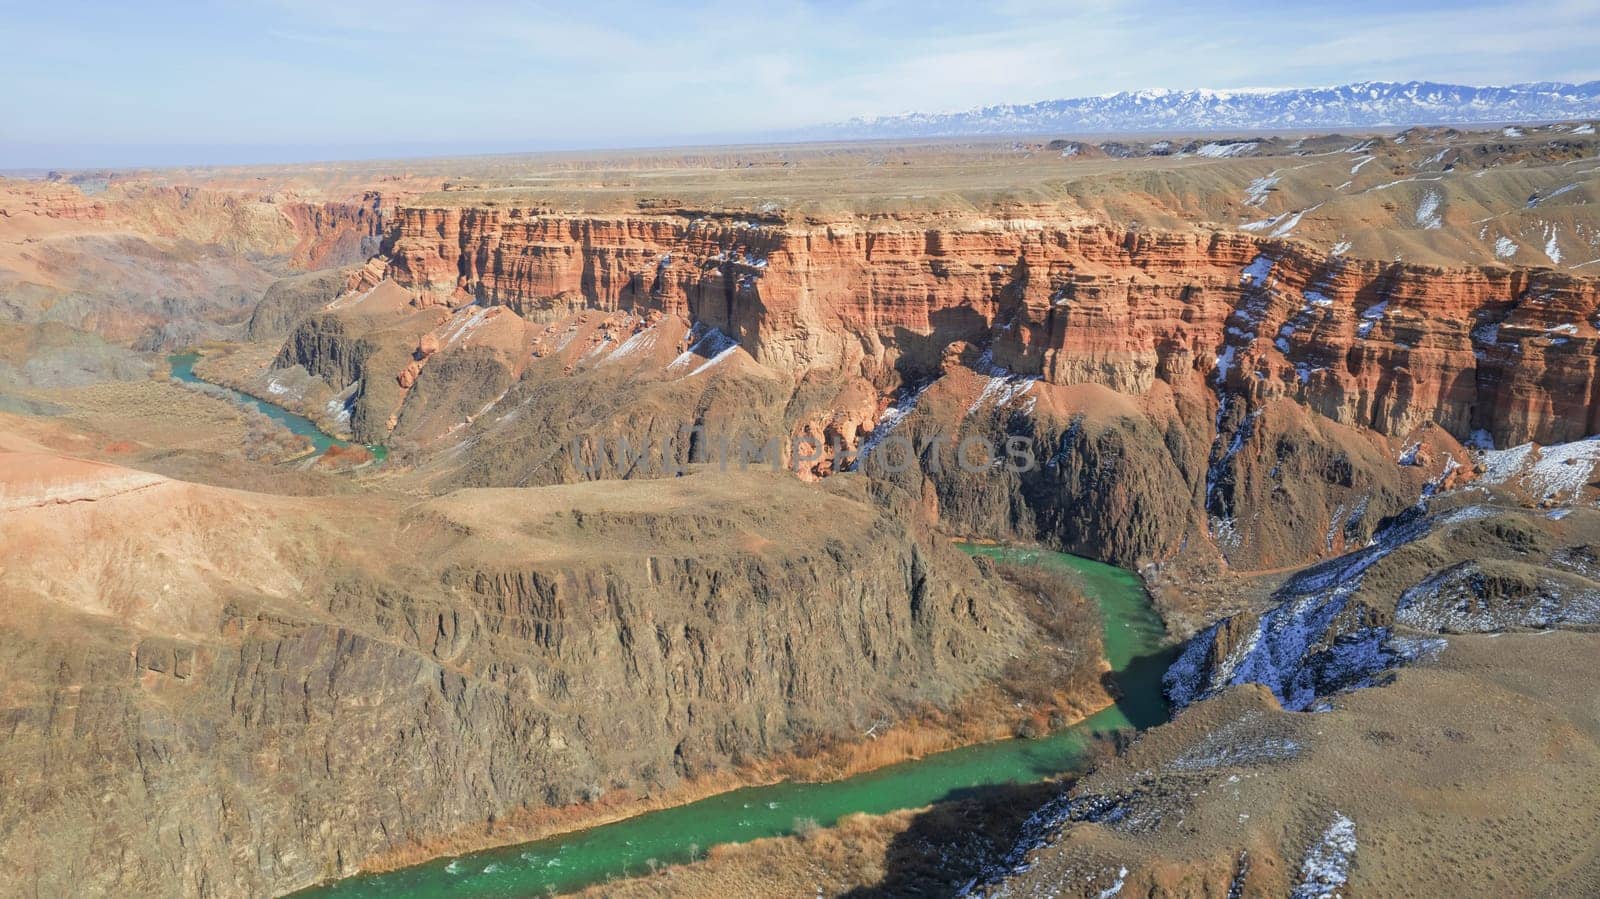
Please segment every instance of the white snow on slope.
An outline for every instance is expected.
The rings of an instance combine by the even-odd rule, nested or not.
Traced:
[[[934,382],[930,381],[919,386],[902,388],[880,416],[872,431],[859,447],[855,466],[858,470],[868,456],[874,451],[917,406],[921,396]]]
[[[975,368],[980,374],[988,374],[989,378],[980,394],[968,408],[967,414],[972,415],[989,404],[998,410],[1027,393],[1041,377],[1033,375],[1017,375],[993,362],[992,350],[985,350]]]
[[[1558,239],[1559,229],[1553,226],[1547,226],[1545,233],[1547,239],[1544,249],[1545,254],[1554,264],[1559,264],[1562,259],[1562,254],[1559,247]]]
[[[445,334],[443,342],[447,347],[469,337],[485,322],[493,307],[483,307],[469,306],[457,313],[461,320],[453,322]]]
[[[1261,737],[1249,733],[1262,719],[1261,713],[1251,712],[1223,724],[1207,733],[1178,756],[1161,766],[1165,771],[1202,772],[1229,767],[1242,767],[1289,760],[1297,756],[1302,748],[1299,742],[1289,738],[1273,736]]]
[[[1246,205],[1260,206],[1266,197],[1276,186],[1279,182],[1278,171],[1275,171],[1266,176],[1253,180],[1246,188]]]
[[[1120,867],[1118,875],[1113,884],[1098,894],[1098,899],[1111,899],[1119,894],[1123,889],[1128,872],[1127,867]]]
[[[615,362],[623,359],[654,344],[657,332],[651,328],[645,328],[634,334],[624,341],[604,359],[602,364]]]
[[[1293,213],[1291,217],[1273,230],[1269,236],[1275,238],[1288,236],[1300,222],[1303,216],[1307,213],[1319,208],[1321,204]]]
[[[1239,226],[1240,230],[1255,232],[1271,229],[1269,237],[1287,237],[1300,222],[1304,215],[1319,208],[1322,203],[1308,208],[1284,213],[1264,219],[1248,222]]]
[[[1440,527],[1483,516],[1483,507],[1468,506],[1441,517],[1429,517],[1420,503],[1381,530],[1367,546],[1307,568],[1291,576],[1278,593],[1284,601],[1254,619],[1248,633],[1241,634],[1224,659],[1211,658],[1216,632],[1234,619],[1219,621],[1192,638],[1162,678],[1164,690],[1174,708],[1182,708],[1235,684],[1256,683],[1268,687],[1286,710],[1305,711],[1334,693],[1370,686],[1378,675],[1443,648],[1441,639],[1409,640],[1396,636],[1390,627],[1368,625],[1354,628],[1337,624],[1368,569],[1398,549]]]
[[[1520,482],[1534,497],[1556,501],[1578,500],[1582,491],[1592,480],[1596,466],[1600,463],[1600,434],[1582,440],[1542,447],[1529,443],[1503,450],[1490,450],[1482,452],[1479,459],[1485,470],[1477,482],[1485,486]]]
[[[1344,814],[1336,812],[1335,817],[1318,842],[1311,846],[1301,864],[1300,881],[1290,893],[1290,899],[1335,899],[1341,897],[1348,881],[1350,865],[1357,850],[1356,828],[1354,822]]]
[[[1519,245],[1509,237],[1501,236],[1496,240],[1495,247],[1495,257],[1505,259],[1513,257],[1519,251]]]
[[[1600,622],[1600,591],[1582,589],[1554,578],[1538,576],[1533,591],[1509,603],[1496,601],[1485,586],[1485,572],[1477,561],[1467,561],[1432,575],[1402,593],[1396,608],[1396,621],[1420,630],[1466,633],[1493,633],[1515,628],[1549,629],[1566,625],[1593,625]],[[1555,509],[1547,515],[1555,521],[1565,517],[1570,509]]]
[[[726,348],[718,351],[710,358],[698,366],[690,372],[689,378],[700,374],[721,362],[734,352],[738,348],[736,343]]]
[[[1382,319],[1386,313],[1388,306],[1388,300],[1382,300],[1369,307],[1361,313],[1361,321],[1358,326],[1357,331],[1358,337],[1364,339],[1368,338],[1376,323]]]
[[[1533,208],[1542,204],[1547,201],[1573,191],[1582,186],[1581,182],[1575,182],[1559,188],[1545,195],[1539,196],[1535,196],[1528,201],[1525,208]]]
[[[1442,201],[1440,194],[1436,191],[1429,191],[1420,202],[1415,214],[1415,221],[1419,226],[1429,230],[1435,230],[1442,228],[1442,221],[1439,212]]]
[[[1264,253],[1255,257],[1241,272],[1241,284],[1258,285],[1264,284],[1267,277],[1271,272],[1275,261]]]
[[[1226,158],[1247,155],[1255,150],[1260,144],[1256,142],[1244,142],[1227,144],[1219,143],[1208,143],[1196,149],[1194,155],[1213,158]]]
[[[715,328],[696,324],[690,336],[698,336],[690,348],[674,359],[668,366],[668,371],[692,364],[697,358],[704,360],[687,375],[692,378],[727,358],[738,346],[737,341]]]
[[[1429,175],[1420,175],[1399,179],[1374,186],[1363,191],[1362,194],[1382,191],[1405,183],[1420,182],[1435,182],[1443,180],[1444,174],[1431,174]]]
[[[352,409],[347,399],[336,396],[328,401],[325,406],[326,412],[342,425],[348,425],[352,416]]]

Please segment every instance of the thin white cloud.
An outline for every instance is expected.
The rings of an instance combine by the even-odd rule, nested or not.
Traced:
[[[275,0],[267,5],[229,5],[216,14],[128,12],[125,18],[62,27],[66,13],[44,6],[11,16],[7,91],[0,93],[0,127],[17,143],[134,143],[411,144],[447,141],[463,146],[640,144],[744,136],[863,115],[942,111],[1145,88],[1306,86],[1379,78],[1417,78],[1468,83],[1588,79],[1600,76],[1600,0],[1557,0],[1535,11],[1503,1],[1438,8],[1434,1],[1380,5],[1374,0],[1265,9],[1257,4],[1197,7],[1163,0],[1087,0],[1069,5],[1041,0],[998,0],[994,3],[880,0],[754,4],[721,0],[667,8],[650,3],[576,4],[410,0]]]

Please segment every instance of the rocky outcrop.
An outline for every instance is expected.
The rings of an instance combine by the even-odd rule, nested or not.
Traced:
[[[328,304],[347,289],[347,283],[352,273],[342,268],[290,276],[273,282],[264,293],[252,314],[246,329],[246,337],[250,340],[281,340],[307,316]]]
[[[361,263],[377,252],[384,230],[384,209],[382,195],[368,190],[360,198],[343,201],[310,202],[302,200],[290,200],[280,204],[283,216],[288,220],[297,238],[289,257],[295,267],[312,271]]]
[[[1548,271],[1482,267],[1443,268],[1330,257],[1297,243],[1237,233],[1136,231],[1107,226],[1016,219],[757,223],[688,216],[595,217],[491,208],[402,208],[395,213],[389,275],[415,291],[527,308],[560,296],[576,296],[599,309],[650,307],[689,316],[726,331],[765,365],[786,370],[831,367],[931,373],[950,340],[993,342],[995,363],[1058,384],[1094,383],[1141,395],[1158,379],[1176,385],[1199,373],[1221,389],[1256,400],[1292,397],[1334,421],[1397,436],[1434,420],[1463,440],[1485,428],[1501,443],[1568,440],[1600,429],[1600,400],[1593,371],[1600,295],[1596,282]]]
[[[1540,629],[1600,625],[1600,583],[1576,573],[1549,570],[1515,562],[1470,560],[1459,563],[1430,577],[1403,593],[1399,600],[1395,619],[1413,628],[1446,632],[1491,633],[1520,628]]]
[[[1280,603],[1260,614],[1249,613],[1220,620],[1191,639],[1163,678],[1164,691],[1173,709],[1180,709],[1238,684],[1251,683],[1267,687],[1285,710],[1304,711],[1323,704],[1334,694],[1374,684],[1400,665],[1433,654],[1443,647],[1443,641],[1403,637],[1394,630],[1392,609],[1375,606],[1357,596],[1368,569],[1439,527],[1483,514],[1472,506],[1436,519],[1417,506],[1388,524],[1366,547],[1297,572],[1274,596]]]
[[[384,220],[381,200],[374,192],[343,199],[310,199],[289,193],[264,194],[254,178],[248,189],[170,184],[166,177],[114,179],[91,194],[66,183],[0,180],[0,316],[24,323],[57,321],[145,351],[170,351],[212,340],[234,339],[269,285],[293,269],[319,269],[360,263],[378,248]],[[282,298],[268,297],[268,314],[258,325],[273,324],[272,337],[282,337],[282,322],[270,322]]]
[[[494,481],[502,467],[466,462],[497,484],[573,480],[553,441],[524,434],[534,418],[565,423],[545,430],[570,440],[579,420],[633,443],[708,422],[694,391],[660,390],[644,382],[702,372],[703,364],[675,371],[654,351],[692,331],[682,351],[722,340],[702,361],[733,347],[757,366],[720,369],[722,380],[765,373],[790,384],[739,419],[831,442],[852,453],[897,427],[918,444],[938,436],[1026,439],[1041,467],[1016,476],[969,476],[953,467],[888,478],[924,498],[929,513],[968,533],[1036,539],[1126,565],[1170,560],[1187,547],[1206,546],[1233,568],[1258,569],[1301,563],[1360,545],[1424,492],[1465,477],[1463,442],[1567,439],[1600,428],[1600,386],[1594,371],[1600,292],[1594,281],[1548,271],[1485,267],[1442,268],[1350,259],[1244,233],[1126,229],[1068,221],[952,217],[743,221],[685,214],[590,216],[501,208],[399,208],[383,251],[359,276],[350,303],[381,289],[404,292],[409,310],[502,306],[532,326],[477,361],[419,352],[420,326],[395,334],[386,362],[360,384],[343,363],[369,335],[364,325],[345,325],[339,352],[322,335],[296,334],[278,360],[323,374],[334,392],[353,389],[363,439],[428,442],[471,425],[466,458],[500,442],[476,420],[503,401],[531,408],[505,435],[554,467],[535,472],[504,457],[518,480]],[[579,411],[525,380],[580,379],[625,355],[657,364],[606,381],[633,397],[682,392],[685,405],[641,422],[609,400]],[[843,468],[828,455],[801,474],[814,478]],[[401,386],[369,401],[378,376]],[[478,312],[452,312],[470,325]]]
[[[1488,483],[1440,493],[1380,531],[1371,545],[1290,574],[1264,609],[1227,617],[1189,641],[1163,681],[1175,709],[1172,722],[1144,732],[1134,744],[1033,813],[1017,845],[967,891],[974,896],[1251,895],[1411,894],[1454,882],[1470,893],[1535,846],[1566,846],[1590,828],[1587,796],[1575,796],[1566,776],[1595,766],[1595,724],[1570,702],[1586,685],[1596,619],[1596,534],[1600,532],[1591,489],[1562,497],[1554,510],[1519,508],[1513,480]],[[1462,825],[1460,829],[1428,830],[1450,805],[1486,794],[1544,826]],[[1388,840],[1410,846],[1420,832],[1460,843],[1497,859],[1433,862],[1410,851],[1392,857],[1362,849]],[[1556,893],[1591,892],[1593,874],[1576,865],[1544,874]]]
[[[0,794],[0,891],[222,896],[278,893],[353,870],[367,858],[430,847],[506,841],[710,783],[732,784],[775,763],[995,688],[1015,658],[1053,651],[1025,610],[1037,603],[844,485],[821,488],[769,473],[524,490],[467,491],[392,509],[213,490],[147,476],[120,493],[119,469],[82,465],[102,489],[88,502],[54,491],[43,506],[0,503],[7,567],[0,577],[12,613],[0,618],[0,674],[9,685],[0,738],[8,785]],[[126,551],[149,561],[124,572],[107,560]],[[119,534],[84,547],[74,533]]]

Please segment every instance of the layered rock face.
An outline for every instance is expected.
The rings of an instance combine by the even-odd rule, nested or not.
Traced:
[[[208,340],[236,336],[239,323],[272,282],[292,270],[345,266],[362,262],[376,250],[385,225],[382,199],[373,192],[338,200],[307,199],[297,196],[143,182],[116,182],[93,196],[67,184],[0,179],[0,317],[22,323],[59,322],[141,350],[175,349]]]
[[[290,223],[297,238],[289,257],[295,267],[313,271],[362,262],[375,252],[384,231],[384,208],[382,194],[368,190],[360,199],[316,203],[300,200],[292,200],[280,204],[281,214]]]
[[[3,717],[7,786],[0,794],[0,892],[227,895],[272,895],[352,870],[366,858],[454,840],[479,845],[582,819],[683,785],[809,750],[959,699],[997,682],[1011,659],[1049,652],[1024,610],[1032,602],[851,490],[813,488],[776,474],[575,485],[535,491],[464,491],[401,510],[215,490],[99,465],[69,483],[41,480],[9,456],[4,518],[0,674],[9,685]],[[74,536],[88,531],[104,536],[85,548]],[[118,566],[124,552],[145,562]]]
[[[993,339],[996,364],[1058,384],[1097,383],[1128,393],[1145,393],[1157,379],[1177,384],[1197,373],[1252,399],[1291,396],[1332,420],[1396,436],[1434,420],[1462,439],[1483,428],[1503,443],[1565,441],[1600,429],[1600,398],[1594,376],[1598,282],[1548,271],[1485,267],[1443,268],[1343,259],[1295,243],[1235,233],[1153,232],[1021,220],[796,226],[668,217],[586,218],[502,209],[399,209],[388,274],[402,285],[434,297],[457,294],[527,310],[555,296],[574,295],[601,309],[649,307],[687,315],[727,331],[765,365],[788,370],[859,365],[931,373],[949,341]]]
[[[559,331],[584,307],[613,315],[659,313],[723,333],[762,368],[797,384],[858,379],[879,395],[876,414],[852,400],[858,386],[819,396],[798,388],[776,419],[811,433],[842,433],[849,445],[867,442],[895,401],[926,408],[921,433],[967,431],[1027,436],[1050,470],[997,487],[950,473],[931,476],[928,494],[949,523],[977,532],[1046,538],[1074,551],[1127,563],[1166,558],[1198,538],[1238,567],[1267,567],[1303,561],[1370,539],[1381,519],[1413,503],[1424,484],[1465,461],[1460,442],[1560,442],[1600,430],[1600,386],[1596,374],[1600,282],[1545,270],[1481,267],[1442,268],[1350,259],[1318,252],[1301,243],[1235,232],[1143,230],[1073,222],[943,216],[816,222],[753,222],[692,215],[585,216],[500,208],[401,208],[381,257],[369,265],[358,290],[389,282],[411,292],[410,307],[500,304]],[[1435,425],[1441,429],[1429,466],[1395,466],[1404,446]],[[472,374],[475,395],[506,396],[505,379]],[[331,352],[279,358],[315,370]],[[511,378],[550,372],[508,362]],[[564,374],[586,363],[569,355]]]

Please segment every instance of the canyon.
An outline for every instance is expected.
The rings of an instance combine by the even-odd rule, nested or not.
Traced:
[[[916,395],[903,426],[1026,436],[1039,459],[1096,460],[1096,478],[1059,465],[1002,488],[1022,496],[1021,516],[974,492],[994,485],[948,473],[930,481],[942,518],[974,532],[1049,539],[1072,551],[1130,565],[1171,560],[1188,540],[1211,540],[1231,566],[1252,570],[1305,562],[1371,535],[1374,523],[1408,506],[1427,481],[1467,459],[1462,444],[1566,443],[1600,428],[1594,351],[1600,282],[1556,271],[1373,262],[1320,253],[1295,241],[1213,231],[1169,232],[1011,220],[779,226],[679,217],[592,218],[496,209],[401,209],[384,257],[362,271],[348,298],[304,320],[274,361],[274,370],[303,369],[349,403],[353,431],[368,441],[434,441],[446,431],[473,441],[458,466],[509,441],[523,446],[523,461],[504,460],[459,483],[557,482],[573,473],[532,464],[566,449],[564,439],[523,431],[526,421],[551,419],[540,405],[604,388],[627,367],[635,384],[680,397],[661,406],[698,409],[681,423],[700,427],[717,418],[701,384],[678,359],[697,344],[736,349],[749,393],[743,411],[860,448],[889,408]],[[632,402],[592,425],[641,443],[652,435],[628,427],[641,408]],[[569,382],[565,398],[524,391],[534,373]],[[1393,463],[1414,442],[1428,446],[1409,466]],[[456,404],[450,420],[430,410],[448,393]],[[689,339],[691,324],[725,341]]]
[[[363,164],[0,180],[0,560],[5,889],[221,896],[283,893],[354,873],[530,839],[781,777],[834,777],[965,743],[1058,727],[1112,703],[1094,613],[1072,586],[966,558],[952,538],[1035,544],[1136,570],[1180,651],[1167,679],[1175,717],[1030,807],[946,893],[1099,895],[1113,887],[1154,894],[1284,895],[1323,867],[1377,896],[1414,886],[1404,835],[1439,812],[1417,754],[1474,772],[1451,795],[1518,784],[1504,819],[1526,820],[1592,762],[1593,716],[1566,708],[1591,640],[1600,353],[1600,185],[1592,129],[1568,122],[1503,133],[1433,129],[1291,138],[841,145]],[[194,374],[304,415],[330,434],[387,450],[382,460],[318,455],[223,397],[166,379],[163,353],[197,350]],[[764,858],[819,859],[830,838],[785,837],[618,888],[686,893],[742,889]],[[947,462],[966,440],[1025,447],[1032,466],[973,470]],[[712,454],[715,437],[777,443],[779,459],[731,471]],[[1490,852],[1431,881],[1482,884],[1500,856]],[[1504,838],[1504,823],[1441,835],[1453,848]],[[836,831],[918,832],[908,816]],[[1540,752],[1560,755],[1559,769],[1513,768]],[[1494,697],[1494,714],[1475,718],[1473,691]],[[771,871],[772,894],[810,890]],[[615,448],[661,447],[655,465]],[[1405,796],[1386,806],[1364,777]],[[914,465],[880,464],[902,442]],[[1582,891],[1581,870],[1547,882]]]

